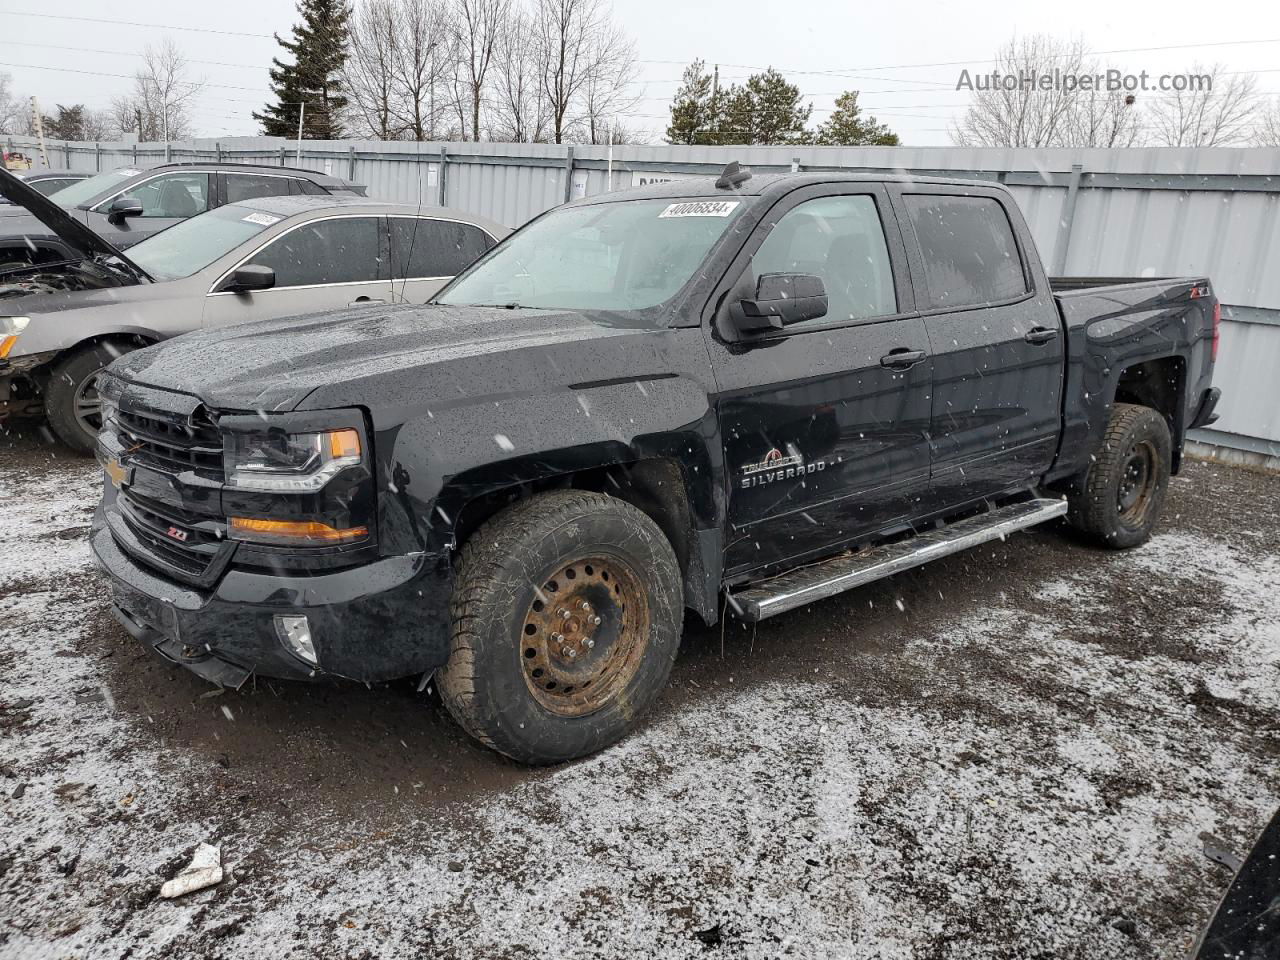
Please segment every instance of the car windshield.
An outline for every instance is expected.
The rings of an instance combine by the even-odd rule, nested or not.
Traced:
[[[714,244],[745,206],[744,200],[715,198],[702,200],[635,200],[570,207],[551,212],[503,242],[450,285],[436,302],[453,305],[490,305],[623,311],[649,308],[667,301],[687,282]]]
[[[60,206],[68,209],[79,205],[137,175],[140,171],[131,167],[97,175],[71,184],[51,194],[50,198]]]
[[[229,205],[180,222],[129,248],[128,257],[156,280],[175,280],[194,274],[283,218],[279,215],[256,211],[243,205]]]

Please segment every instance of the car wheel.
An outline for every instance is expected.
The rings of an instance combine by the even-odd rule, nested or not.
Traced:
[[[683,607],[680,571],[673,549],[653,520],[628,503],[599,493],[568,490],[541,494],[505,509],[481,526],[464,547],[451,604],[453,630],[450,658],[438,677],[442,700],[461,726],[484,744],[522,763],[554,763],[590,754],[620,739],[655,700],[665,685],[679,645]]]
[[[133,346],[104,341],[81,348],[58,361],[53,368],[44,392],[44,406],[46,417],[55,435],[71,449],[82,454],[92,454],[95,448],[97,434],[101,424],[101,405],[97,390],[97,380],[102,371],[117,357],[132,350]]]
[[[1100,544],[1111,549],[1124,549],[1140,545],[1148,540],[1162,510],[1171,470],[1171,436],[1166,420],[1159,412],[1147,407],[1128,404],[1115,404],[1101,445],[1078,487],[1069,496],[1068,522]]]

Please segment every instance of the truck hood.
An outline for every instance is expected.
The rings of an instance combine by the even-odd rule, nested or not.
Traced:
[[[215,410],[282,411],[303,407],[317,409],[345,406],[402,407],[447,396],[453,401],[511,388],[518,372],[489,362],[478,371],[471,360],[493,361],[517,351],[571,345],[579,353],[584,344],[610,337],[655,332],[652,324],[638,325],[630,315],[470,306],[405,305],[389,307],[364,306],[201,331],[120,358],[110,371],[128,382],[195,395]],[[594,379],[588,372],[565,363],[565,382]],[[554,362],[555,352],[542,350]]]
[[[136,271],[143,272],[122,254],[120,250],[82,223],[75,219],[58,205],[7,171],[0,170],[0,194],[17,207],[24,208],[50,231],[82,256],[108,255],[118,257]],[[11,208],[5,211],[2,223],[6,233],[13,232],[11,228],[22,224],[18,210]]]

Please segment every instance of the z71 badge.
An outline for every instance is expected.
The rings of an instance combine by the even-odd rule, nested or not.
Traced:
[[[769,484],[782,480],[795,480],[824,470],[827,464],[824,459],[806,463],[803,456],[792,447],[785,456],[777,447],[767,452],[760,462],[745,464],[741,468],[740,488],[747,489]]]

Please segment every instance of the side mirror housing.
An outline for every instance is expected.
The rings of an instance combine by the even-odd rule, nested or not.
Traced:
[[[789,325],[826,316],[828,308],[828,299],[822,278],[816,275],[802,274],[765,273],[758,278],[754,298],[741,300],[731,306],[730,315],[736,329],[742,333],[758,333],[783,329]]]
[[[108,218],[110,222],[120,223],[129,217],[142,215],[144,208],[142,203],[138,198],[121,196],[116,198],[111,204],[108,210]]]
[[[227,278],[219,288],[219,292],[228,291],[237,293],[269,289],[275,286],[276,276],[273,269],[264,265],[250,264],[243,264],[235,269]]]

